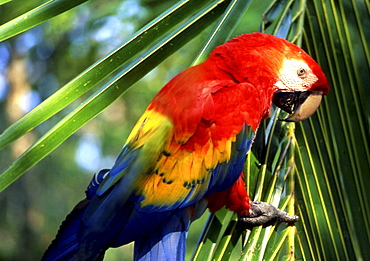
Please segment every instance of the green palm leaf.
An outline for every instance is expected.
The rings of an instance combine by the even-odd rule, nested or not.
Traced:
[[[369,204],[370,194],[366,188],[370,185],[369,174],[369,140],[368,115],[366,98],[361,95],[369,94],[369,87],[365,82],[369,80],[369,76],[360,76],[360,67],[365,71],[369,71],[368,43],[364,39],[365,32],[361,21],[369,19],[369,13],[357,11],[366,4],[360,1],[349,3],[343,1],[335,5],[325,4],[316,0],[307,9],[308,17],[317,17],[307,21],[307,35],[305,45],[327,69],[332,85],[332,90],[318,114],[308,121],[299,125],[297,129],[298,155],[297,166],[301,197],[306,199],[302,205],[302,215],[306,217],[306,222],[301,224],[307,232],[305,236],[309,244],[315,247],[315,251],[311,253],[313,259],[364,260],[369,258],[370,252],[367,246],[370,242],[369,221]],[[362,59],[356,60],[359,54],[363,55]]]
[[[44,22],[49,19],[61,14],[66,11],[79,5],[89,0],[70,1],[66,0],[51,0],[44,4],[39,6],[28,12],[23,14],[12,20],[2,25],[0,29],[0,41],[5,40],[27,30]],[[4,0],[1,4],[8,2],[7,0]]]
[[[280,114],[279,110],[274,110],[271,117],[262,128],[245,165],[245,179],[251,198],[269,202],[292,214],[297,213],[302,219],[293,226],[277,223],[269,227],[245,228],[234,214],[224,209],[210,216],[191,257],[192,260],[278,260],[285,259],[322,260],[370,260],[370,206],[370,155],[369,151],[370,79],[370,5],[366,0],[352,1],[345,0],[337,1],[281,1],[271,1],[262,19],[260,30],[286,38],[303,47],[319,62],[329,79],[332,88],[318,112],[308,120],[296,125],[276,121]],[[194,63],[201,62],[214,47],[226,41],[237,29],[249,23],[248,8],[263,1],[221,1],[211,0],[203,1],[187,0],[177,3],[151,22],[128,41],[100,59],[30,112],[3,132],[0,137],[0,149],[3,149],[68,106],[71,112],[61,119],[22,155],[11,163],[0,176],[0,190],[5,189],[25,172],[49,154],[71,135],[101,112],[128,90],[130,86],[207,27],[211,26],[209,36]],[[87,1],[72,1],[54,0],[35,8],[0,26],[0,41],[8,39]],[[76,106],[72,102],[78,98],[84,99],[81,105]],[[0,1],[5,6],[8,1]]]

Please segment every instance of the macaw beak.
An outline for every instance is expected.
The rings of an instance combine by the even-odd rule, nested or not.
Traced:
[[[290,114],[287,118],[281,120],[289,122],[296,122],[304,120],[311,116],[315,112],[319,106],[321,102],[322,98],[322,93],[318,92],[308,91],[303,92],[279,92],[275,93],[273,99],[273,103],[278,107]]]

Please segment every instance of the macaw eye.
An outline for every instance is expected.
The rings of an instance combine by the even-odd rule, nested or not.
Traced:
[[[297,70],[297,73],[299,77],[304,78],[306,75],[306,70],[303,68],[301,68]]]
[[[301,69],[298,69],[297,73],[299,77],[304,78],[306,75],[306,70],[303,68],[299,68]]]

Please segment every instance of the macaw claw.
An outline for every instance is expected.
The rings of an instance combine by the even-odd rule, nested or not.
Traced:
[[[262,225],[266,225],[273,221],[277,220],[282,222],[293,223],[299,220],[299,217],[295,215],[291,216],[286,212],[279,209],[265,202],[257,201],[253,201],[251,204],[250,215],[241,217],[238,220],[249,225],[256,226]]]

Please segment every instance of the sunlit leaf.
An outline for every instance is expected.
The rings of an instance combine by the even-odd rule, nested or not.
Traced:
[[[0,5],[7,3],[13,0],[0,0]]]
[[[37,7],[34,9],[0,26],[0,42],[5,40],[13,36],[25,31],[42,23],[56,16],[77,6],[89,0],[76,0],[72,1],[66,0],[50,0],[50,1]]]
[[[261,21],[261,31],[283,37],[301,46],[318,61],[330,81],[331,89],[317,113],[303,123],[294,124],[277,121],[279,110],[272,109],[271,117],[261,127],[245,165],[245,179],[248,193],[253,200],[264,200],[289,212],[300,216],[300,221],[291,226],[277,222],[269,227],[246,228],[238,222],[236,215],[224,209],[210,216],[193,254],[193,260],[370,260],[370,177],[370,123],[370,6],[369,1],[276,0],[271,2]],[[5,131],[0,137],[0,149],[5,147],[67,106],[83,94],[90,91],[91,95],[42,137],[0,175],[0,190],[4,189],[31,167],[47,155],[77,130],[105,109],[134,83],[181,46],[195,37],[203,29],[213,23],[213,30],[194,63],[200,63],[214,47],[224,42],[230,37],[252,1],[187,0],[179,2],[133,36],[131,40],[116,49],[92,65],[34,110]],[[53,0],[46,3],[0,26],[0,42],[55,17],[86,1]],[[9,0],[0,0],[0,5],[5,4]]]

